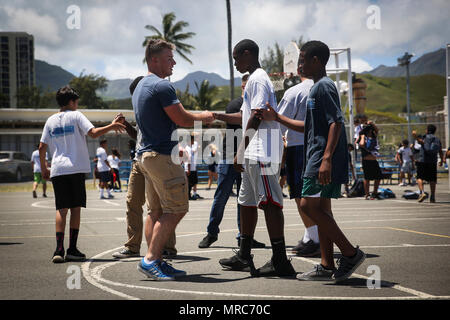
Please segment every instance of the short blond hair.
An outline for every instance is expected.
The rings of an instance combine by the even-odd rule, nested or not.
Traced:
[[[149,63],[151,57],[158,54],[165,49],[175,50],[175,46],[173,44],[162,39],[149,39],[147,43],[145,54],[145,58],[148,64],[148,61]]]

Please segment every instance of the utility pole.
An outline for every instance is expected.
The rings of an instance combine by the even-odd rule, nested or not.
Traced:
[[[401,57],[397,59],[398,61],[398,65],[401,66],[406,66],[406,85],[407,105],[407,111],[408,131],[408,140],[411,144],[412,140],[411,132],[410,115],[410,86],[409,82],[410,78],[409,71],[409,67],[411,59],[414,55],[415,54],[409,54],[408,52],[404,52],[406,53]]]

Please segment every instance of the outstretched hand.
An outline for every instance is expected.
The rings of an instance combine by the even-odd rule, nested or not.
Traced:
[[[272,121],[276,121],[277,117],[277,113],[276,112],[268,102],[266,102],[266,108],[263,108],[256,110],[256,116],[259,120]]]
[[[213,113],[209,111],[204,111],[202,112],[203,118],[203,122],[206,123],[210,123],[214,121],[215,119],[215,117]]]

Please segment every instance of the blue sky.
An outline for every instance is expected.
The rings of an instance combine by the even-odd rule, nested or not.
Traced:
[[[227,28],[225,0],[128,0],[69,0],[0,0],[0,31],[25,31],[34,35],[36,48],[35,53],[36,58],[58,65],[77,75],[81,72],[101,74],[109,79],[132,78],[147,72],[142,62],[144,51],[141,45],[148,32],[143,26],[150,24],[160,29],[162,14],[174,11],[178,19],[186,21],[191,25],[185,31],[194,31],[197,35],[188,42],[196,47],[190,57],[194,64],[189,64],[176,55],[177,64],[174,69],[173,82],[182,78],[188,73],[195,71],[215,72],[228,79]],[[448,20],[450,13],[450,0],[431,0],[427,1],[413,0],[322,0],[314,1],[292,0],[232,0],[233,44],[244,38],[254,39],[259,45],[263,53],[277,41],[283,48],[293,39],[303,38],[322,40],[331,47],[350,47],[352,51],[352,69],[358,72],[370,70],[381,64],[396,65],[398,57],[406,51],[415,53],[417,57],[445,46],[450,40],[450,24]],[[68,29],[66,23],[70,16],[66,11],[70,5],[76,5],[80,10],[80,29]],[[379,13],[378,28],[374,28],[373,11],[367,11],[371,5],[376,5]],[[369,29],[368,20],[372,22]]]

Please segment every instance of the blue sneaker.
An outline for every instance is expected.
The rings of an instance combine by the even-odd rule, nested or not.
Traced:
[[[167,274],[166,273],[162,271],[161,265],[161,261],[157,260],[150,264],[146,264],[143,258],[139,263],[137,267],[138,271],[142,272],[144,274],[149,278],[152,280],[163,281],[168,281],[175,280],[175,276]]]
[[[182,270],[175,269],[171,264],[166,262],[167,261],[161,261],[160,265],[161,269],[165,274],[174,276],[175,277],[185,276],[186,274],[186,272]]]

